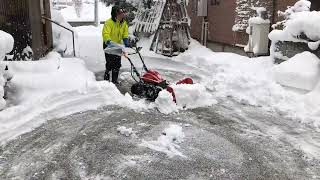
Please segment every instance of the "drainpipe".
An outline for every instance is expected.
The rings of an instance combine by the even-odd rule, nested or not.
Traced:
[[[276,11],[277,1],[278,0],[273,0],[272,4],[273,2],[272,7],[273,5],[272,10],[273,8],[272,16],[272,20],[271,24],[275,24]]]
[[[95,12],[94,16],[94,20],[95,22],[94,23],[96,27],[98,27],[100,23],[99,18],[99,0],[95,0],[95,9],[94,14]]]

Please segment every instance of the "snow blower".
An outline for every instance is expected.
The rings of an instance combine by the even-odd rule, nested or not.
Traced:
[[[162,77],[158,71],[149,69],[147,68],[143,58],[140,53],[141,48],[143,47],[132,47],[132,49],[136,52],[130,54],[126,52],[125,51],[121,46],[117,44],[114,44],[110,47],[105,49],[106,53],[119,55],[121,51],[121,55],[125,57],[129,62],[131,66],[131,75],[135,82],[131,87],[131,93],[141,98],[145,98],[150,101],[155,101],[155,100],[158,96],[159,92],[165,89],[170,93],[172,94],[173,100],[176,104],[176,99],[175,94],[173,89],[167,81]],[[134,54],[138,54],[143,66],[144,71],[143,75],[140,74],[135,66],[129,56]],[[186,78],[177,82],[176,84],[193,84],[193,80],[190,78]],[[136,77],[133,77],[135,73]]]

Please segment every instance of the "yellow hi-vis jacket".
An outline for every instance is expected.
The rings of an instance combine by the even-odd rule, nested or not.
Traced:
[[[126,38],[128,38],[128,25],[126,21],[123,21],[121,24],[117,19],[115,23],[111,18],[106,21],[105,22],[102,33],[104,43],[108,41],[110,41],[121,44],[123,39]]]

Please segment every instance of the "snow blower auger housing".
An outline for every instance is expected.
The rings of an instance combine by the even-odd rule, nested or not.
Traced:
[[[173,89],[167,81],[162,77],[158,71],[154,70],[149,70],[146,66],[142,56],[141,57],[140,51],[143,47],[135,47],[137,46],[131,48],[136,52],[130,54],[126,53],[123,48],[122,51],[122,55],[128,60],[131,65],[131,74],[132,78],[136,81],[131,87],[131,93],[139,97],[144,98],[145,98],[150,101],[154,101],[157,99],[158,95],[161,91],[165,89],[172,94],[173,100],[176,104],[176,97]],[[138,54],[143,66],[144,71],[145,71],[142,76],[137,70],[129,56],[134,54]],[[186,78],[177,82],[176,84],[193,84],[193,80],[190,78]],[[138,80],[134,77],[134,73],[138,79]],[[107,52],[107,53],[112,51],[110,51],[104,50]],[[118,52],[120,51],[115,50]]]

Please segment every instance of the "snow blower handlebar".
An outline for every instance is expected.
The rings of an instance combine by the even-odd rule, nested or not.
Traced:
[[[137,77],[138,75],[139,80],[141,80],[141,76],[139,72],[137,70],[132,61],[129,57],[131,55],[138,54],[141,61],[143,65],[144,70],[147,72],[149,71],[145,64],[145,63],[142,56],[141,57],[140,50],[143,48],[141,47],[137,47],[135,46],[130,48],[132,49],[136,52],[132,53],[127,53],[125,50],[125,48],[119,44],[111,42],[111,43],[108,47],[104,49],[105,53],[110,54],[116,55],[119,56],[124,56],[129,62],[131,66],[131,74],[134,80],[137,81],[133,76],[132,72],[133,73],[135,73]]]
[[[128,60],[131,66],[133,72],[137,75],[139,79],[141,78],[140,74],[137,70],[132,61],[128,56],[128,54],[124,53],[124,57]]]
[[[145,71],[149,71],[145,64],[145,63],[142,56],[141,57],[140,50],[143,48],[141,47],[132,47],[133,51],[134,50],[136,51],[133,53],[127,54],[130,55],[138,54],[141,61],[143,65],[143,67]]]

